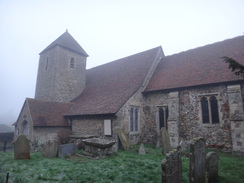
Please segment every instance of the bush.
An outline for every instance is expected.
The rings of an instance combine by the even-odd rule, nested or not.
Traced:
[[[71,132],[70,130],[63,130],[65,129],[61,130],[57,133],[58,140],[60,144],[66,144],[70,142],[70,138]]]

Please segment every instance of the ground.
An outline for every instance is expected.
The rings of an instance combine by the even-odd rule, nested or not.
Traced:
[[[90,159],[77,156],[66,157],[65,159],[57,158],[48,159],[42,157],[41,153],[31,153],[31,160],[14,160],[14,152],[0,153],[0,182],[5,182],[7,172],[9,172],[10,178],[16,182],[24,183],[33,182],[78,182],[89,182],[114,182],[118,183],[131,182],[135,183],[152,182],[152,183],[161,182],[161,161],[163,160],[162,149],[156,149],[150,146],[146,145],[147,154],[143,155],[139,155],[137,151],[140,146],[136,146],[133,151],[121,151],[106,158],[98,158]],[[244,158],[242,157],[233,156],[230,154],[216,152],[220,155],[219,166],[219,177],[217,183],[240,183],[244,182]],[[188,173],[189,159],[185,157],[182,158],[183,164],[182,163],[183,171],[183,182],[188,183]]]

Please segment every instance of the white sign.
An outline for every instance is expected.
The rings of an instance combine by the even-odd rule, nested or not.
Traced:
[[[108,120],[104,120],[104,134],[107,135],[112,135],[111,121],[110,119],[106,119]]]

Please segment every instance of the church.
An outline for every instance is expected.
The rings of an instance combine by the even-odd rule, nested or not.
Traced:
[[[74,137],[85,137],[94,136],[116,141],[115,150],[119,147],[118,131],[122,129],[132,144],[143,143],[157,144],[161,139],[160,128],[165,127],[169,133],[171,146],[175,148],[183,141],[188,143],[195,137],[204,137],[208,147],[235,152],[244,152],[244,115],[243,110],[244,80],[241,76],[237,76],[228,68],[228,64],[223,61],[222,57],[227,56],[236,60],[244,65],[244,36],[236,37],[168,56],[165,56],[161,46],[128,56],[90,69],[86,69],[86,63],[88,55],[75,39],[66,31],[40,53],[35,95],[34,99],[26,98],[15,125],[15,137],[20,134],[25,134],[30,139],[33,146],[39,146],[49,140],[57,139],[67,132]]]

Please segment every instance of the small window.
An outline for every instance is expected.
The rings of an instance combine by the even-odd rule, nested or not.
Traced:
[[[70,68],[73,69],[74,69],[74,60],[73,56],[70,60]]]
[[[48,58],[47,56],[45,66],[45,70],[49,69],[48,68]]]
[[[216,95],[212,95],[210,96],[205,96],[201,97],[200,103],[201,103],[202,121],[205,124],[214,124],[219,123],[219,119],[218,104],[217,96]]]
[[[169,116],[168,111],[168,107],[166,106],[162,106],[164,107],[160,107],[158,110],[160,111],[158,111],[159,117],[159,129],[161,130],[162,127],[166,127],[164,128],[168,129],[168,114]]]
[[[130,131],[133,132],[137,132],[139,127],[138,126],[138,107],[131,107],[130,112]]]

